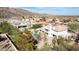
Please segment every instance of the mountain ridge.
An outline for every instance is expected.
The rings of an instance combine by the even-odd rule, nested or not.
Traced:
[[[36,13],[26,10],[19,8],[7,7],[0,7],[0,17],[8,18],[21,16],[48,16],[61,17],[72,17],[74,16],[70,16],[60,15],[54,15],[46,14]],[[77,16],[76,15],[76,17],[77,17]]]

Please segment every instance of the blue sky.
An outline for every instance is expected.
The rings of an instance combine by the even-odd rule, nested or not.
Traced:
[[[31,12],[42,13],[50,14],[55,15],[69,15],[74,16],[72,15],[78,16],[79,14],[79,7],[20,7],[23,9],[31,11]]]

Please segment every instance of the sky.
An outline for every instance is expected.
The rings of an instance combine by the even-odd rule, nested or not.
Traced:
[[[79,16],[79,7],[21,7],[21,9],[28,10],[32,12],[39,13],[49,14],[54,15],[60,15],[73,16]]]

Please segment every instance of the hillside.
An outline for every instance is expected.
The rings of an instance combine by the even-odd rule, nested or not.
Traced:
[[[41,14],[31,12],[29,11],[17,8],[13,8],[5,7],[0,7],[0,17],[8,18],[12,17],[23,16],[31,16],[35,15],[39,15]]]
[[[75,18],[79,16],[65,16],[61,15],[63,16],[53,15],[45,14],[30,12],[32,11],[25,10],[18,8],[6,7],[0,7],[0,17],[8,18],[21,16],[47,16],[53,18],[51,17],[60,18],[64,18],[66,17],[71,18]]]

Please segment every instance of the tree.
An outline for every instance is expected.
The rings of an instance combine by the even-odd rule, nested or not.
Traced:
[[[41,21],[46,21],[46,17],[42,17]]]
[[[25,16],[22,16],[23,19],[25,19]]]
[[[11,32],[11,28],[13,27],[9,24],[10,23],[4,22],[0,24],[0,32],[2,33],[6,33],[10,34]]]

